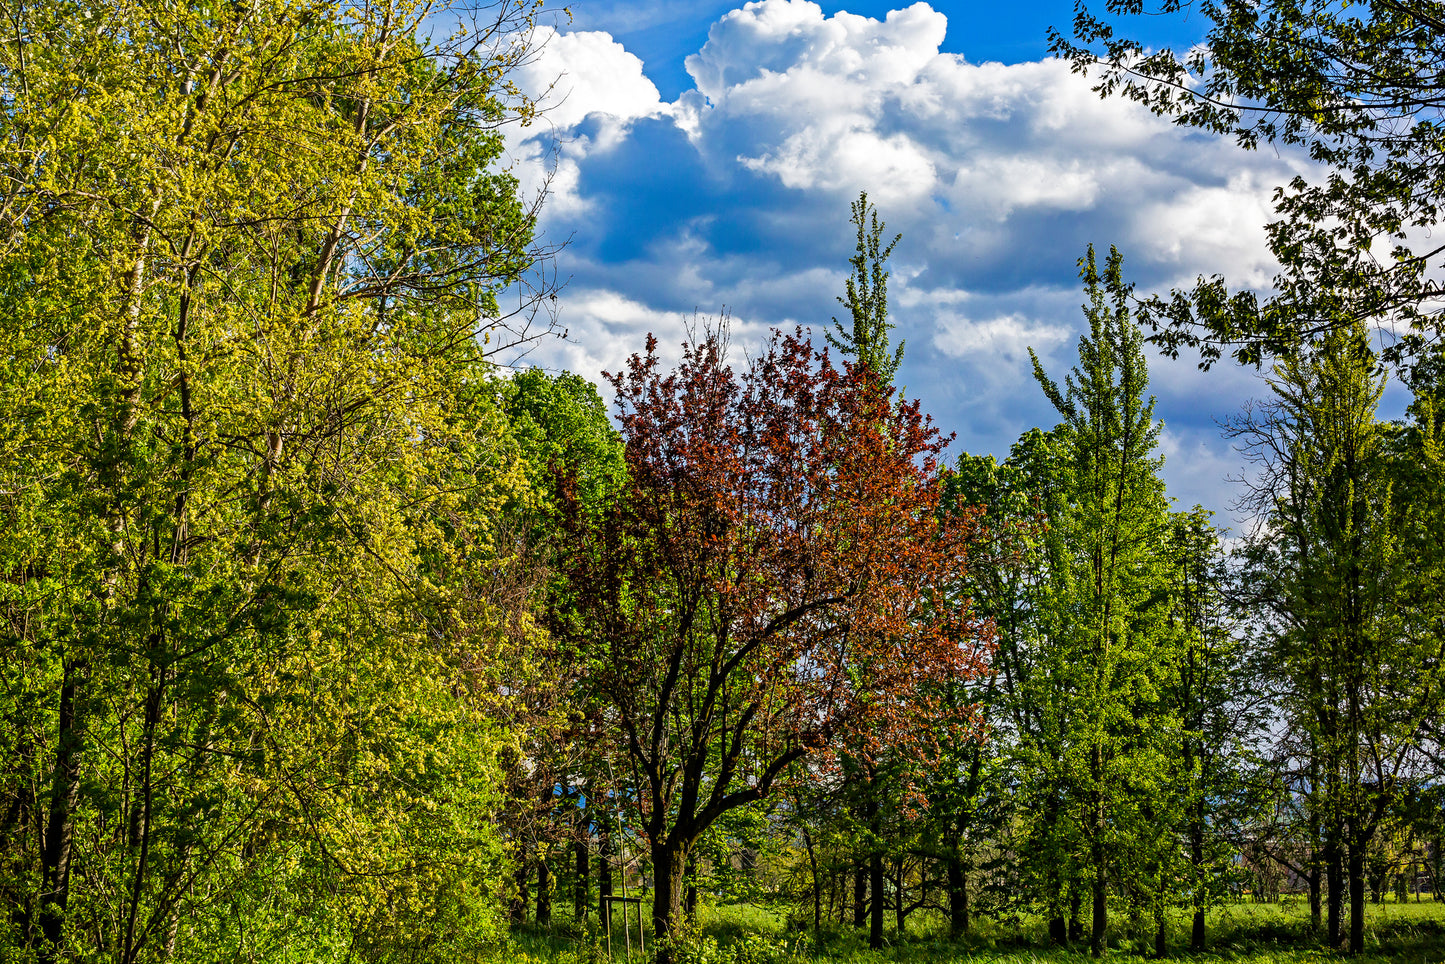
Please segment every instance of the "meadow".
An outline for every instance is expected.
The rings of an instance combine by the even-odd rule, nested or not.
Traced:
[[[1044,920],[1025,918],[1006,926],[980,919],[966,939],[950,940],[944,918],[923,916],[903,936],[891,932],[883,949],[869,950],[865,935],[836,927],[817,936],[791,926],[785,914],[755,903],[701,907],[698,932],[675,954],[678,964],[988,964],[1082,964],[1092,959],[1083,945],[1071,949],[1047,947]],[[1308,906],[1302,899],[1285,899],[1279,903],[1236,902],[1220,906],[1209,915],[1209,943],[1203,952],[1188,951],[1188,920],[1181,914],[1170,923],[1171,959],[1195,962],[1221,961],[1278,964],[1352,960],[1369,964],[1388,961],[1403,964],[1439,964],[1445,960],[1445,902],[1429,900],[1367,905],[1364,952],[1353,957],[1321,947],[1309,934]],[[520,964],[593,964],[609,960],[608,950],[594,923],[585,929],[569,923],[549,929],[525,928],[513,933],[510,945],[498,949],[493,961]],[[1119,963],[1153,960],[1151,936],[1134,937],[1126,920],[1109,932],[1107,959]],[[611,961],[629,960],[620,932],[615,934]],[[633,945],[631,961],[650,961]]]

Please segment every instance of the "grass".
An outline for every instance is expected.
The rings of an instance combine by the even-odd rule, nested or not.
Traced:
[[[907,935],[890,933],[882,950],[867,949],[866,939],[847,927],[825,931],[817,941],[809,930],[790,924],[785,913],[751,903],[702,908],[699,935],[679,957],[681,964],[1011,964],[1086,964],[1088,953],[1043,946],[1043,921],[1023,920],[1007,928],[981,919],[967,940],[951,941],[942,918],[913,915]],[[1186,962],[1247,962],[1251,964],[1319,964],[1349,961],[1364,964],[1445,964],[1445,902],[1368,905],[1364,951],[1353,959],[1323,948],[1308,934],[1308,907],[1300,900],[1277,904],[1236,903],[1217,908],[1208,918],[1209,944],[1203,953],[1182,950],[1188,939],[1187,921],[1183,915],[1170,923],[1171,959]],[[499,950],[495,960],[527,964],[590,964],[609,960],[596,932],[569,923],[549,930],[520,929],[509,948]],[[1110,931],[1107,959],[1115,964],[1151,961],[1152,944],[1135,943],[1121,926]],[[614,961],[626,960],[619,934],[614,936]],[[634,936],[633,960],[641,962]]]

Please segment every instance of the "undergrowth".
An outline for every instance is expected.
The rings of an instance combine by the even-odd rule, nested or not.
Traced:
[[[1021,919],[1004,926],[989,920],[979,920],[965,939],[950,939],[942,917],[913,916],[906,934],[889,933],[882,949],[868,949],[865,935],[834,923],[816,934],[768,907],[748,903],[701,908],[697,930],[674,947],[675,964],[1070,964],[1092,961],[1083,946],[1069,949],[1044,946],[1044,921]],[[1322,940],[1311,934],[1307,907],[1300,901],[1279,904],[1236,903],[1217,908],[1208,919],[1208,944],[1203,952],[1188,951],[1188,919],[1182,914],[1168,922],[1170,959],[1186,962],[1247,962],[1251,964],[1354,964],[1445,964],[1445,903],[1434,902],[1369,905],[1363,952],[1353,958],[1321,947]],[[547,929],[521,928],[512,933],[510,943],[475,964],[603,964],[610,960],[604,940],[594,927],[568,923]],[[1128,921],[1119,921],[1109,934],[1107,960],[1119,964],[1152,962],[1152,936],[1131,935]],[[643,964],[657,946],[647,934],[647,955],[641,951],[634,928],[631,960]],[[611,961],[629,960],[621,933],[614,934]]]

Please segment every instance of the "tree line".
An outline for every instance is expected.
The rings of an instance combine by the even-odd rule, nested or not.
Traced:
[[[502,127],[536,115],[511,82],[537,8],[300,4],[47,3],[8,7],[0,53],[0,425],[0,903],[0,946],[17,961],[276,958],[448,960],[495,945],[511,922],[552,920],[554,894],[571,894],[572,916],[608,918],[612,896],[643,884],[662,958],[686,941],[700,900],[752,894],[790,901],[802,927],[856,926],[875,947],[925,909],[963,936],[978,917],[1046,920],[1048,939],[1103,953],[1113,932],[1165,954],[1174,910],[1190,911],[1195,948],[1220,901],[1301,889],[1322,944],[1359,951],[1367,899],[1440,888],[1442,592],[1441,356],[1429,251],[1409,229],[1434,222],[1433,99],[1418,92],[1445,27],[1435,3],[1366,3],[1367,22],[1323,5],[1204,4],[1214,28],[1207,60],[1143,51],[1084,9],[1056,51],[1157,110],[1245,141],[1304,145],[1333,173],[1283,190],[1270,240],[1284,270],[1268,300],[1209,278],[1168,298],[1135,296],[1117,251],[1081,258],[1087,331],[1063,380],[1033,359],[1034,376],[1060,421],[1024,433],[1005,459],[947,452],[951,439],[893,385],[903,354],[887,312],[889,236],[865,193],[852,207],[853,269],[824,342],[783,330],[741,357],[724,321],[698,321],[674,367],[651,338],[609,382],[616,413],[585,378],[497,368],[498,354],[548,332],[552,297],[535,205],[500,166]],[[1224,427],[1254,464],[1241,501],[1253,525],[1229,543],[1204,509],[1174,510],[1165,490],[1144,345],[1271,365],[1267,393]],[[1387,372],[1412,394],[1405,419],[1378,417]],[[1361,61],[1363,36],[1407,63]],[[1375,331],[1386,322],[1405,327],[1382,351]]]

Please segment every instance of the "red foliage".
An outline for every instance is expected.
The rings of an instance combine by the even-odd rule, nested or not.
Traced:
[[[866,368],[836,368],[799,333],[776,335],[739,377],[725,362],[725,338],[714,331],[687,347],[679,368],[663,375],[653,339],[613,381],[620,410],[631,484],[601,522],[579,526],[572,584],[578,592],[578,650],[589,665],[598,713],[614,731],[635,776],[637,802],[657,867],[657,924],[667,929],[675,920],[676,894],[663,894],[692,841],[724,811],[765,797],[800,759],[846,738],[849,744],[923,749],[940,708],[933,699],[941,684],[980,672],[987,634],[958,596],[977,517],[941,511],[938,458],[946,442],[914,403],[895,404]]]

